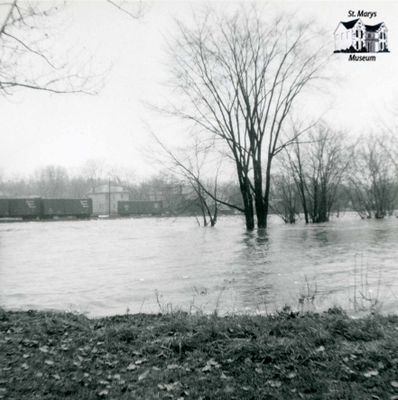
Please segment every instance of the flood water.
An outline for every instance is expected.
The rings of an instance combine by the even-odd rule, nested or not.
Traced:
[[[271,217],[268,232],[245,232],[243,219],[237,216],[221,217],[215,228],[199,228],[194,218],[145,218],[106,220],[0,223],[0,306],[9,309],[51,309],[84,312],[94,316],[178,309],[211,312],[217,309],[220,313],[237,312],[272,312],[286,304],[296,308],[314,308],[321,310],[338,304],[350,310],[365,308],[372,304],[381,305],[383,312],[394,312],[398,307],[398,219],[392,218],[381,221],[363,221],[353,214],[347,214],[326,224],[285,226],[277,217]]]

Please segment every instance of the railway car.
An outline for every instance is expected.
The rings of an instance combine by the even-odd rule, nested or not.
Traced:
[[[86,198],[84,199],[65,199],[65,214],[69,216],[73,216],[79,218],[87,218],[91,217],[93,212],[92,199],[88,199]]]
[[[89,218],[92,214],[92,199],[42,199],[42,218],[46,219],[50,219],[56,217],[62,218],[66,217]]]
[[[42,209],[41,205],[42,203],[40,198],[20,198],[16,199],[9,199],[9,217],[14,217],[26,219],[35,219],[40,218],[42,213]]]
[[[139,215],[160,215],[162,212],[163,205],[161,201],[118,201],[118,213],[120,216]]]
[[[4,218],[9,217],[9,200],[7,199],[0,199],[0,218]]]

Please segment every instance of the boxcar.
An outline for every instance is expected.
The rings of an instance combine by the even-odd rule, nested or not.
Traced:
[[[65,217],[70,217],[87,218],[91,216],[92,212],[92,203],[91,199],[42,199],[42,218]]]
[[[9,199],[9,217],[21,217],[24,219],[30,219],[39,218],[41,215],[41,198],[20,198],[18,199]]]
[[[69,215],[70,216],[74,216],[80,218],[89,218],[92,214],[92,199],[65,199],[65,214]]]
[[[0,199],[0,218],[9,217],[9,200],[7,199]]]
[[[162,201],[118,201],[118,214],[122,216],[135,215],[158,215],[162,213]]]

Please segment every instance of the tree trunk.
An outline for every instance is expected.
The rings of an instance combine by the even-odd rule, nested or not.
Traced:
[[[266,228],[267,224],[267,215],[266,210],[264,206],[264,200],[262,190],[262,178],[261,163],[253,160],[254,184],[254,197],[256,213],[257,221],[257,228]]]
[[[269,210],[270,189],[271,187],[271,160],[270,155],[267,162],[265,185],[263,204],[263,206],[262,225],[261,227],[258,220],[258,227],[261,228],[266,228],[267,226],[267,221]]]
[[[254,217],[253,198],[250,192],[250,187],[248,182],[242,183],[244,182],[241,182],[240,186],[244,207],[244,211],[246,223],[246,229],[249,230],[253,230],[254,228]]]

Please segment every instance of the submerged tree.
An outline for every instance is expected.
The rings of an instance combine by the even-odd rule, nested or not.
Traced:
[[[285,151],[285,157],[286,161],[284,164],[285,173],[289,171],[296,184],[297,191],[301,201],[301,206],[306,223],[313,222],[311,223],[328,222],[332,208],[337,202],[338,192],[348,167],[350,161],[351,147],[345,144],[341,133],[334,132],[324,124],[319,124],[308,132],[305,137],[302,137],[302,143],[298,142]]]
[[[221,162],[218,160],[211,162],[211,153],[212,143],[208,144],[200,143],[199,139],[195,137],[193,143],[178,152],[170,150],[153,132],[152,135],[162,151],[166,159],[158,159],[171,173],[182,178],[182,182],[191,187],[193,194],[192,198],[194,202],[199,208],[204,226],[209,225],[213,227],[217,221],[219,204],[225,205],[240,211],[243,211],[241,207],[232,204],[226,201],[218,191],[219,186],[218,182],[219,172]],[[209,162],[213,167],[209,168]]]
[[[296,183],[293,178],[289,170],[288,171],[284,171],[273,177],[272,182],[272,198],[270,202],[270,206],[271,210],[282,218],[285,223],[295,224],[300,214],[300,197],[298,192]]]
[[[307,85],[317,77],[323,60],[315,44],[309,45],[309,39],[315,36],[309,25],[291,24],[287,17],[282,16],[271,22],[262,20],[256,10],[243,9],[231,16],[218,17],[215,12],[210,11],[193,29],[178,21],[179,34],[177,40],[172,43],[171,50],[174,61],[172,67],[174,85],[183,102],[183,107],[173,107],[170,112],[174,115],[191,121],[197,126],[221,139],[234,163],[241,194],[247,229],[254,229],[256,216],[259,229],[267,226],[272,168],[274,157],[283,149],[298,138],[295,134],[283,139],[282,131],[287,117],[292,111],[292,106]]]
[[[349,191],[353,208],[362,218],[375,218],[380,219],[392,214],[397,196],[397,175],[396,162],[391,156],[395,151],[393,147],[395,142],[390,140],[387,136],[377,137],[372,135],[364,139],[357,148],[350,172],[350,189]]]

